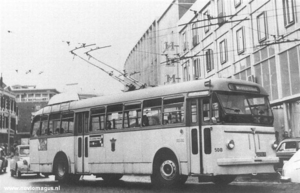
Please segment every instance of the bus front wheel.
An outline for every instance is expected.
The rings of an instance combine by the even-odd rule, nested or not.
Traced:
[[[67,180],[68,170],[68,162],[66,158],[61,156],[59,157],[55,160],[54,167],[55,180],[56,178],[59,181],[65,181]]]
[[[184,183],[186,179],[181,177],[179,174],[179,168],[177,160],[174,155],[166,154],[165,155],[161,155],[156,158],[154,162],[153,170],[153,174],[151,176],[151,180],[152,184],[158,187],[165,187],[174,186],[178,184],[179,182]]]
[[[213,182],[218,185],[227,185],[233,181],[235,180],[236,176],[234,175],[222,175],[218,176],[214,176],[213,178]]]

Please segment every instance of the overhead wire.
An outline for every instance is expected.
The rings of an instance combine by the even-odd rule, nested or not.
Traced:
[[[140,51],[134,50],[134,52],[145,53],[147,53],[159,55],[165,55],[162,53],[153,53],[145,51]],[[268,13],[266,17],[266,18],[270,18],[280,16],[285,14],[277,14],[272,16],[271,14],[271,17]],[[260,31],[258,30],[257,29],[245,26],[243,27],[250,29],[251,29],[255,31]],[[262,11],[263,12],[278,10],[276,9],[271,9]],[[270,32],[265,33],[270,36],[274,36],[275,35],[268,33]],[[246,15],[250,15],[248,14],[243,14],[239,15],[236,16]],[[254,21],[252,20],[256,20],[259,18],[253,18],[251,20]],[[171,33],[167,34],[165,35],[170,35]],[[297,13],[297,11],[293,12],[296,13]],[[218,24],[213,24],[216,25]],[[251,19],[247,19],[249,20]],[[160,37],[159,35],[158,37]]]

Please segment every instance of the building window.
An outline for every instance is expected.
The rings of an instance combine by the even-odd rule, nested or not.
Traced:
[[[218,22],[219,26],[224,24],[226,20],[225,19],[224,3],[224,0],[218,0],[217,3],[218,18]]]
[[[239,7],[241,5],[241,1],[243,0],[234,0],[234,2],[235,8]]]
[[[210,23],[210,18],[209,11],[205,11],[207,12],[204,12],[203,16],[204,24],[204,31],[205,33],[209,32],[210,26],[209,26],[211,22]]]
[[[213,57],[213,53],[212,49],[209,49],[207,50],[205,56],[206,54],[206,62],[207,72],[209,72],[214,69]]]
[[[187,34],[185,31],[182,36],[183,44],[183,51],[187,51],[188,47]]]
[[[188,61],[184,63],[183,66],[183,81],[189,81],[190,80],[189,71],[189,61]]]
[[[221,64],[223,64],[227,62],[227,42],[225,38],[224,40],[220,42],[220,60]]]
[[[283,0],[283,4],[284,18],[285,26],[287,27],[295,23],[294,9],[294,5],[293,0]]]
[[[192,25],[192,29],[193,43],[194,48],[196,45],[198,45],[199,41],[198,31],[197,27],[197,23],[195,23]]]
[[[245,46],[244,35],[244,29],[243,27],[241,28],[236,31],[237,41],[237,50],[238,54],[242,54],[245,50]]]
[[[194,79],[195,80],[199,79],[201,76],[200,61],[200,60],[198,57],[196,60],[195,58],[193,65]]]
[[[300,93],[300,79],[299,75],[300,71],[299,60],[300,47],[299,46],[288,50],[284,52],[279,55],[280,63],[280,71],[282,79],[281,83],[282,91],[282,97],[285,97],[293,95],[298,94]]]
[[[32,101],[34,96],[34,94],[28,94],[28,101]]]
[[[257,16],[257,25],[258,31],[257,29],[258,35],[258,41],[261,42],[267,39],[267,29],[266,14],[267,13],[263,12]]]

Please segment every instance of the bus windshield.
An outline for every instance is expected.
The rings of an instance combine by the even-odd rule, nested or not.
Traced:
[[[271,125],[273,122],[273,115],[269,103],[267,96],[255,95],[251,95],[244,93],[227,93],[221,92],[223,93],[217,93],[218,98],[223,109],[223,114],[224,116],[222,121],[230,123],[254,123],[266,125]]]

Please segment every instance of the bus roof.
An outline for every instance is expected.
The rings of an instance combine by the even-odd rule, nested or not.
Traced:
[[[228,85],[231,84],[238,85],[253,86],[257,87],[259,92],[257,92],[254,94],[268,95],[264,88],[263,88],[258,84],[248,81],[233,79],[216,78],[214,79],[208,79],[191,81],[175,84],[149,88],[117,94],[97,97],[76,101],[71,102],[70,105],[69,110],[81,109],[104,105],[109,104],[114,104],[129,103],[141,101],[145,99],[150,99],[152,98],[173,95],[192,92],[209,90],[210,89],[214,91],[231,91]],[[210,88],[204,85],[207,81],[211,81]],[[42,109],[35,114],[44,114]]]

